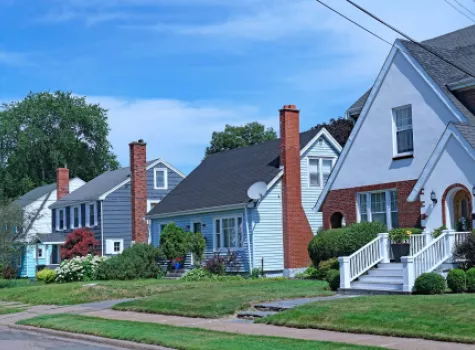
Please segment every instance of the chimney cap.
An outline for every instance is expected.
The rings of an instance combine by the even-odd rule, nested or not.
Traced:
[[[146,144],[146,142],[142,139],[137,140],[139,141],[134,141],[129,144],[132,145],[138,145],[145,146]]]
[[[290,104],[288,105],[284,105],[282,109],[285,110],[297,110],[296,105]]]

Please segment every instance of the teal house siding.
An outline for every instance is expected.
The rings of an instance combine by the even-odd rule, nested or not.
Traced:
[[[152,244],[159,246],[161,226],[174,222],[178,226],[186,231],[191,231],[193,228],[193,223],[201,223],[203,237],[206,239],[206,247],[204,261],[212,257],[214,253],[220,252],[224,255],[227,254],[227,248],[215,249],[215,241],[214,220],[221,218],[235,216],[243,217],[243,247],[241,248],[231,249],[237,253],[239,263],[239,267],[236,272],[250,272],[247,231],[246,227],[248,223],[246,219],[244,204],[242,209],[204,213],[199,214],[176,216],[160,219],[152,219],[151,229],[152,239]]]

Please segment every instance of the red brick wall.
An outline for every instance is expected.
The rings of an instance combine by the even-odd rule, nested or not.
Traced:
[[[65,168],[58,168],[56,173],[57,177],[56,185],[57,187],[57,200],[58,200],[65,196],[69,194],[69,169]]]
[[[307,267],[310,262],[307,247],[313,236],[311,228],[302,206],[301,180],[300,157],[299,112],[294,105],[289,105],[280,110],[281,159],[281,163],[284,167],[284,173],[282,181],[283,225],[284,268],[289,269]]]
[[[400,227],[420,227],[421,223],[421,204],[420,200],[408,203],[407,199],[413,188],[417,180],[409,180],[405,181],[388,183],[373,185],[350,188],[335,190],[330,191],[327,196],[322,207],[324,229],[331,229],[330,219],[332,214],[336,212],[340,212],[344,215],[347,225],[357,222],[357,212],[356,193],[389,189],[396,189],[398,201],[398,219]]]
[[[145,217],[147,210],[147,195],[146,172],[146,143],[142,140],[138,140],[140,141],[129,143],[130,151],[131,186],[132,229],[132,241],[136,243],[148,243],[148,229]]]

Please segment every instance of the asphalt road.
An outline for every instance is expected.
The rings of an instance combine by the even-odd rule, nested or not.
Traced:
[[[53,337],[31,332],[22,331],[5,327],[0,327],[0,349],[3,350],[80,350],[123,350],[123,348],[111,347],[112,346],[97,345],[93,343],[76,340],[71,340],[63,338]]]

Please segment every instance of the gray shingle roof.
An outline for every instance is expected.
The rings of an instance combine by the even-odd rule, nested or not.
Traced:
[[[454,125],[462,135],[470,144],[475,150],[475,126],[471,125],[456,123]]]
[[[362,109],[371,92],[372,88],[370,88],[354,103],[352,104],[348,110],[349,111],[357,111]]]
[[[475,25],[473,25],[462,29],[421,42],[421,44],[425,45],[447,60],[475,75]],[[439,58],[425,49],[409,41],[401,40],[401,42],[407,50],[422,66],[435,82],[462,113],[468,119],[470,124],[475,124],[475,117],[452,93],[446,85],[458,81],[468,77],[468,75]],[[370,89],[352,105],[350,109],[362,108],[369,94]]]
[[[54,184],[50,184],[38,187],[27,193],[22,196],[15,201],[16,204],[23,208],[42,197],[45,195],[49,194],[56,189],[56,183],[52,183]]]
[[[65,242],[67,235],[67,233],[62,232],[58,232],[56,233],[44,234],[40,234],[36,235],[36,237],[40,242],[44,244],[49,243]]]
[[[51,209],[71,205],[71,204],[99,199],[100,196],[113,188],[130,177],[130,167],[125,167],[112,171],[108,171],[96,177],[68,195],[62,198],[50,206]],[[158,160],[156,159],[147,162],[147,166]]]
[[[280,138],[252,146],[235,149],[218,153],[208,157],[182,181],[159,203],[152,209],[149,215],[166,214],[192,210],[245,203],[250,202],[246,192],[252,184],[258,181],[270,182],[280,171]],[[319,132],[315,128],[300,134],[300,147],[303,148]]]

